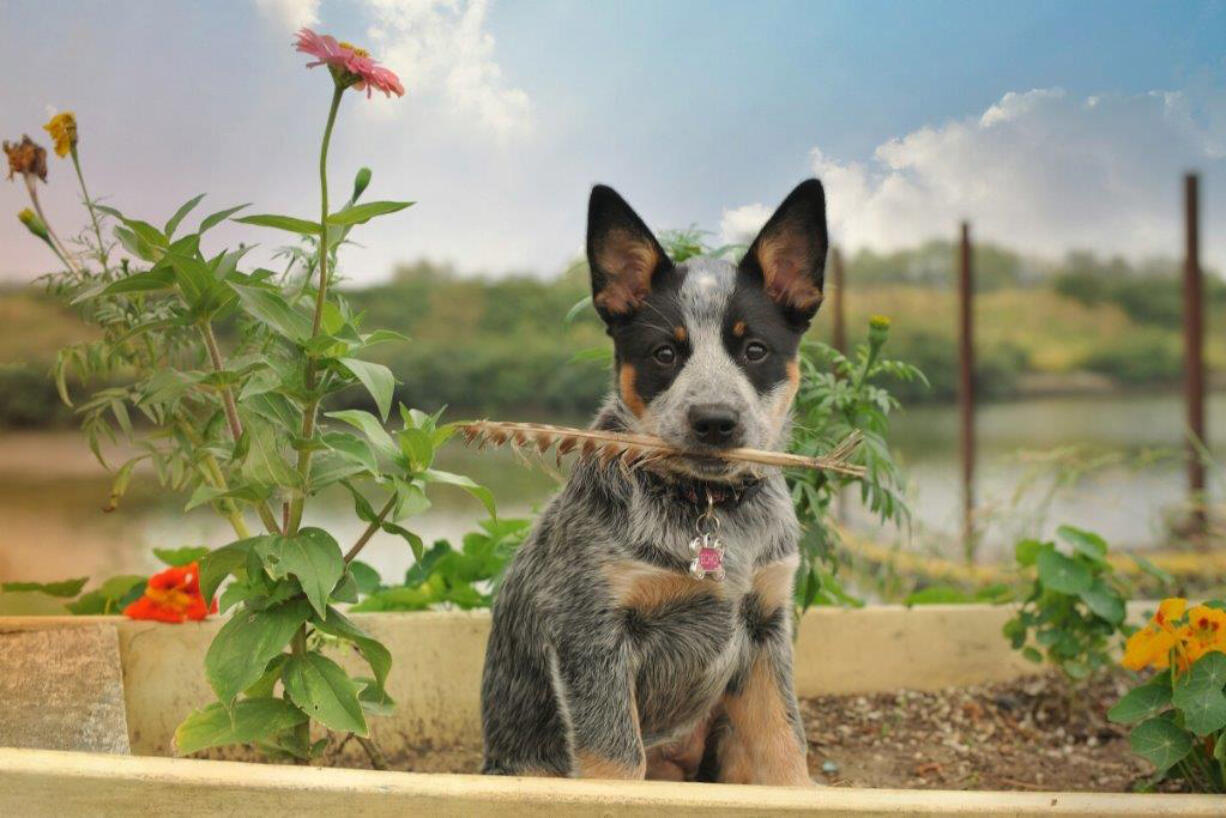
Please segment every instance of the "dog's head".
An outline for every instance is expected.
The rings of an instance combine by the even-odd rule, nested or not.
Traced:
[[[809,179],[794,189],[771,217],[738,264],[700,257],[675,265],[643,221],[615,191],[605,186],[594,187],[589,204],[587,244],[594,303],[614,342],[617,392],[634,431],[657,435],[673,445],[702,452],[734,447],[779,448],[785,441],[789,409],[799,383],[798,345],[821,301],[827,242],[824,194],[820,181]],[[676,464],[683,470],[708,479],[734,476],[738,467],[718,459],[697,457]]]

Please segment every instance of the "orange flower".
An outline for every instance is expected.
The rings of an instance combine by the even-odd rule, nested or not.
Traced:
[[[207,605],[200,592],[198,563],[194,562],[186,565],[172,567],[149,578],[144,595],[125,608],[124,615],[134,619],[159,621],[178,624],[186,620],[199,621],[218,610],[216,600]]]
[[[1160,670],[1169,667],[1171,650],[1175,649],[1180,669],[1187,669],[1188,663],[1176,626],[1185,613],[1187,600],[1182,598],[1170,598],[1163,601],[1147,626],[1129,637],[1125,646],[1125,653],[1121,663],[1125,667],[1137,671],[1150,666]]]
[[[1216,651],[1226,653],[1226,611],[1199,605],[1188,611],[1188,623],[1179,629],[1179,635],[1185,652],[1190,663],[1197,660],[1206,653]]]

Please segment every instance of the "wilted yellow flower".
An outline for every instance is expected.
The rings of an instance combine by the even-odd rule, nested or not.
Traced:
[[[11,180],[16,173],[25,176],[35,176],[45,182],[47,177],[46,150],[32,141],[28,135],[23,135],[22,141],[18,143],[3,142],[3,149],[8,158],[9,168],[8,178]]]
[[[74,114],[68,110],[55,115],[43,127],[51,136],[53,140],[55,153],[62,158],[67,156],[77,144],[78,140],[77,126]]]

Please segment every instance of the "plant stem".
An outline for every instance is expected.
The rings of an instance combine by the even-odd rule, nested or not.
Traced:
[[[318,246],[319,283],[317,290],[315,311],[313,319],[312,338],[319,334],[328,287],[328,209],[327,158],[329,145],[340,102],[345,88],[338,84],[334,90],[321,144],[319,162],[320,192],[320,232]],[[302,478],[302,489],[292,498],[286,535],[296,534],[301,522],[309,480],[312,451],[310,442],[314,436],[316,417],[320,400],[317,395],[305,407],[300,438],[303,446],[298,455],[297,469]],[[314,358],[309,356],[306,365],[305,384],[309,391],[316,388],[316,374]]]
[[[27,187],[28,193],[35,211],[45,227],[49,236],[52,249],[69,270],[76,273],[80,273],[80,269],[73,260],[51,225],[42,209],[37,193],[33,174],[25,173],[23,177]]]
[[[225,414],[233,440],[237,444],[243,433],[243,429],[233,394],[228,386],[222,386],[221,392]],[[214,371],[221,372],[224,368],[224,363],[211,322],[205,320],[201,325],[202,333]],[[281,533],[273,513],[266,499],[256,504],[258,515],[269,532],[275,534]]]
[[[377,770],[388,770],[389,766],[385,755],[381,749],[371,739],[353,734],[355,738],[369,756],[373,768]]]
[[[370,523],[344,557],[344,561],[347,565],[359,554],[393,508],[396,501],[396,495],[393,494],[378,513],[375,519]]]
[[[294,657],[303,657],[307,651],[307,626],[304,622],[293,636],[291,644],[291,652]],[[308,720],[294,727],[294,731],[300,745],[309,753],[311,743],[310,732],[310,721]],[[306,760],[298,759],[298,764],[305,764]]]
[[[71,149],[71,157],[87,208],[89,212],[98,244],[98,258],[104,274],[108,274],[108,252],[100,229],[100,225],[93,201],[89,195],[80,165],[77,148],[74,144]]]

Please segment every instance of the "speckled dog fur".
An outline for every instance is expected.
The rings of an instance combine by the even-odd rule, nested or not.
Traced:
[[[668,490],[672,480],[699,485],[737,484],[743,469],[711,457],[672,463],[663,475],[581,461],[517,554],[495,601],[482,690],[486,772],[495,774],[687,779],[810,786],[792,679],[791,604],[799,529],[784,479],[774,471],[743,501],[718,507],[726,580],[694,579],[688,571],[697,514],[703,510]],[[594,188],[589,206],[588,245],[594,301],[615,345],[615,387],[593,423],[596,428],[651,433],[696,451],[731,446],[782,448],[788,438],[790,406],[798,385],[797,348],[820,302],[827,245],[824,196],[820,183],[809,179],[794,190],[770,219],[739,264],[705,258],[674,265],[634,211],[609,187]]]

